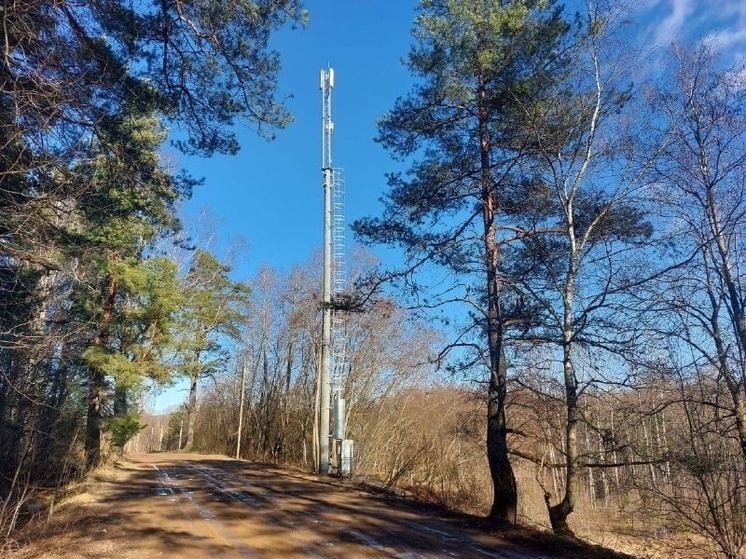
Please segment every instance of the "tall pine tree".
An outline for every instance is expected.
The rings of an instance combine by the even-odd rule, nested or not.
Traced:
[[[478,0],[466,3],[454,0],[422,0],[413,35],[418,41],[409,54],[408,67],[419,82],[408,96],[399,99],[379,123],[379,139],[396,159],[411,163],[407,174],[389,174],[383,217],[360,220],[354,227],[365,240],[403,246],[410,269],[433,263],[444,267],[453,282],[444,299],[431,299],[427,305],[441,304],[455,298],[470,306],[470,323],[454,345],[478,349],[477,362],[488,364],[487,449],[494,492],[491,519],[514,523],[517,510],[517,488],[508,453],[508,423],[506,415],[507,375],[506,350],[507,330],[527,312],[511,293],[512,286],[503,261],[506,246],[528,232],[521,214],[537,211],[530,201],[536,193],[536,186],[520,174],[521,157],[532,140],[525,130],[525,111],[553,81],[565,62],[559,54],[568,26],[552,3],[532,0]],[[470,342],[468,336],[478,330],[482,335]]]
[[[86,460],[88,467],[96,467],[101,461],[101,436],[106,420],[113,412],[111,396],[114,384],[118,393],[121,412],[127,388],[135,387],[144,374],[159,377],[164,374],[158,365],[158,348],[164,344],[176,299],[175,266],[161,259],[146,260],[147,251],[156,237],[178,227],[173,204],[189,188],[162,168],[156,151],[165,137],[165,132],[154,117],[134,106],[101,124],[88,158],[72,168],[72,180],[79,185],[77,196],[71,204],[76,219],[65,230],[69,255],[77,260],[82,272],[74,293],[75,318],[80,326],[79,334],[87,337],[80,357],[84,366],[87,391]]]

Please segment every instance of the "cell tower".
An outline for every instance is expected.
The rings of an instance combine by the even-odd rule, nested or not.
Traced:
[[[342,170],[332,167],[331,142],[334,125],[331,116],[331,93],[334,86],[334,70],[329,68],[320,72],[320,87],[322,94],[322,169],[324,196],[324,253],[322,342],[320,382],[319,461],[318,470],[321,475],[328,474],[332,462],[339,476],[351,473],[352,441],[345,440],[345,404],[342,379],[346,369],[346,311],[343,304],[346,290],[345,247],[344,183]],[[330,426],[330,412],[334,419]],[[330,455],[330,445],[334,452]]]

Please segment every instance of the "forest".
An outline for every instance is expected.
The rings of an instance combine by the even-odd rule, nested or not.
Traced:
[[[687,556],[743,558],[746,541],[746,67],[711,41],[669,46],[652,73],[640,64],[651,52],[628,41],[634,22],[617,2],[530,0],[421,0],[412,29],[412,48],[403,61],[414,82],[379,119],[376,140],[389,153],[394,171],[382,178],[382,210],[351,224],[359,245],[351,256],[350,304],[334,311],[345,324],[345,367],[340,379],[347,408],[347,437],[355,441],[354,475],[450,508],[484,517],[494,526],[530,525],[620,548],[630,539],[692,552]],[[270,36],[282,28],[304,25],[308,15],[299,0],[164,0],[157,2],[29,0],[4,3],[0,146],[0,538],[11,539],[37,493],[61,495],[67,485],[127,452],[175,450],[218,453],[315,471],[317,460],[322,307],[321,264],[317,255],[287,271],[263,265],[253,277],[236,280],[227,259],[195,241],[180,221],[179,207],[201,183],[163,156],[167,146],[194,157],[237,153],[239,125],[270,139],[292,120],[277,92],[280,55],[270,48]],[[190,386],[185,402],[167,415],[154,416],[145,406],[148,390],[181,380]],[[396,265],[375,259],[377,246],[397,251]]]

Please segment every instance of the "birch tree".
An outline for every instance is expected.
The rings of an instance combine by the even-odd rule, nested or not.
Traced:
[[[717,56],[710,48],[704,46],[692,51],[677,49],[677,63],[668,86],[660,90],[653,101],[659,108],[667,146],[654,168],[666,214],[670,214],[672,230],[683,238],[682,249],[692,256],[690,266],[670,277],[669,303],[687,327],[676,329],[680,336],[699,361],[710,365],[726,382],[731,399],[731,411],[742,453],[746,460],[746,287],[744,283],[746,212],[746,92],[742,67],[719,69]]]
[[[635,157],[634,116],[626,107],[632,95],[629,60],[617,55],[618,43],[614,33],[620,31],[611,11],[589,2],[576,30],[576,39],[568,53],[573,61],[572,67],[540,103],[526,107],[527,133],[534,137],[527,172],[543,186],[546,207],[534,235],[525,237],[515,259],[521,292],[540,310],[540,318],[531,326],[531,341],[550,344],[558,349],[566,417],[564,432],[565,489],[554,504],[548,491],[546,497],[550,521],[555,531],[573,535],[566,518],[574,511],[582,465],[579,436],[583,412],[581,397],[586,387],[606,381],[621,382],[612,374],[587,366],[594,357],[583,360],[578,350],[597,357],[599,352],[623,353],[631,351],[629,324],[624,324],[623,315],[615,312],[614,305],[623,305],[626,295],[654,272],[650,269],[643,273],[639,262],[648,259],[648,241],[653,232],[641,192],[649,159]]]
[[[669,458],[679,491],[673,495],[652,489],[671,515],[714,541],[726,557],[738,557],[746,541],[746,527],[742,513],[746,499],[743,487],[746,464],[746,290],[744,279],[746,216],[746,94],[743,65],[727,66],[712,47],[705,44],[690,48],[675,46],[669,65],[649,101],[657,117],[650,122],[651,135],[664,146],[652,169],[658,208],[674,251],[671,260],[676,266],[641,295],[651,302],[648,326],[657,351],[649,360],[679,386],[679,392],[671,396],[668,405],[681,408],[686,421],[676,431],[677,439]]]

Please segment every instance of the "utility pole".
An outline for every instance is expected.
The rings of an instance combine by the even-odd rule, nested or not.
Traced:
[[[246,355],[243,362],[240,387],[240,401],[238,422],[237,431],[237,439],[235,459],[240,458],[243,419],[245,403],[245,392],[247,361],[248,357]]]
[[[323,285],[322,302],[323,308],[320,383],[320,412],[318,438],[319,454],[318,472],[322,475],[328,475],[330,462],[329,456],[331,387],[330,385],[331,361],[332,291],[332,193],[333,173],[331,155],[331,138],[333,130],[333,123],[331,119],[331,91],[334,86],[334,70],[330,68],[320,71],[320,88],[322,92],[322,169],[324,200],[323,267]]]

